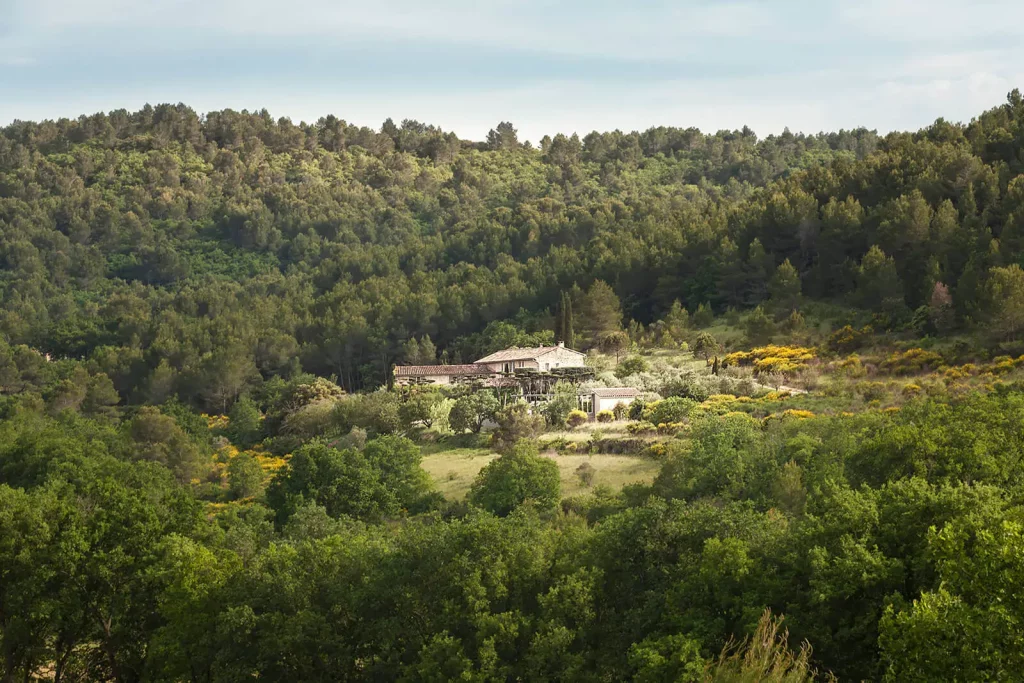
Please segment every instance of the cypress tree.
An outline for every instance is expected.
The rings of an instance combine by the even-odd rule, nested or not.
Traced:
[[[566,293],[565,299],[564,330],[564,341],[566,346],[570,348],[574,348],[574,330],[572,304],[571,298]]]
[[[560,300],[556,312],[554,323],[554,334],[556,342],[564,340],[564,312],[565,294],[563,291],[560,296]]]

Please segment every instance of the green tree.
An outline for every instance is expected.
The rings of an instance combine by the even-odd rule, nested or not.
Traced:
[[[545,419],[550,426],[560,430],[566,426],[566,421],[570,413],[578,407],[579,400],[576,384],[560,381],[555,384],[552,398],[543,405],[542,410]]]
[[[181,482],[186,483],[199,476],[206,465],[202,451],[178,425],[174,419],[160,413],[158,409],[146,406],[140,409],[128,427],[133,446],[133,454],[137,459],[160,463],[172,471]]]
[[[600,339],[599,344],[600,349],[604,352],[614,354],[617,362],[621,353],[629,349],[630,343],[629,337],[624,331],[618,330],[604,334]]]
[[[632,356],[625,359],[616,366],[614,373],[620,379],[633,375],[649,371],[650,367],[649,363],[642,356]]]
[[[379,520],[398,516],[401,509],[397,494],[385,485],[378,470],[374,468],[368,458],[357,451],[334,449],[322,442],[318,441],[306,445],[294,452],[288,464],[273,480],[267,490],[267,500],[276,513],[278,522],[283,525],[297,509],[311,502],[323,506],[332,518],[347,515],[358,519]]]
[[[428,429],[432,426],[434,417],[433,407],[443,398],[435,392],[417,392],[406,397],[399,407],[400,420],[404,426],[409,427],[421,424]]]
[[[858,294],[861,305],[868,309],[898,316],[904,309],[903,288],[893,258],[888,256],[877,246],[872,246],[862,260],[859,273]]]
[[[711,356],[719,351],[721,347],[719,343],[711,333],[705,331],[698,333],[693,343],[692,348],[694,355],[702,355],[707,361]]]
[[[492,447],[497,451],[502,453],[511,451],[519,441],[533,439],[543,430],[544,418],[537,414],[532,413],[529,406],[523,402],[518,402],[507,406],[495,414],[495,420],[498,426],[491,434]]]
[[[243,396],[234,403],[229,413],[228,435],[232,442],[242,449],[250,448],[261,440],[262,424],[262,416],[255,402],[247,396]]]
[[[232,495],[236,499],[250,498],[258,495],[262,492],[264,483],[264,472],[258,460],[251,453],[241,452],[228,462],[227,472],[229,489]]]
[[[1024,642],[1019,625],[1024,616],[1021,588],[1024,584],[1024,526],[1009,520],[989,526],[965,521],[950,524],[939,530],[932,528],[927,536],[939,574],[938,588],[924,593],[911,604],[889,605],[882,620],[879,641],[887,667],[885,673],[886,680],[1001,680],[1016,677],[1024,666]]]
[[[469,499],[472,503],[499,515],[506,515],[526,501],[531,501],[540,509],[551,510],[557,505],[560,494],[560,481],[558,467],[553,461],[538,455],[536,445],[527,441],[521,441],[507,453],[492,461],[480,471],[470,490]]]
[[[992,334],[1000,339],[1016,339],[1024,329],[1024,272],[1019,265],[1013,264],[1005,268],[992,268],[990,272],[989,294],[992,312],[991,316]]]
[[[706,328],[712,325],[714,321],[714,315],[711,307],[709,303],[705,302],[700,304],[691,319],[694,326],[698,329]]]
[[[597,279],[582,297],[580,303],[580,317],[583,322],[582,332],[585,338],[588,347],[597,347],[608,334],[621,331],[622,320],[623,316],[619,299],[609,285]]]
[[[663,333],[673,344],[678,345],[685,341],[690,323],[690,317],[688,311],[682,306],[680,301],[676,299],[662,320],[663,324]]]
[[[744,324],[746,333],[748,338],[752,344],[763,344],[768,342],[775,333],[776,329],[774,322],[765,313],[762,307],[758,306],[748,315]]]
[[[490,130],[487,135],[487,145],[492,150],[512,150],[519,147],[517,132],[512,123],[503,121],[496,126],[496,128]]]
[[[771,307],[775,310],[777,315],[785,315],[798,308],[801,292],[800,276],[787,258],[777,269],[768,285],[769,299]]]
[[[498,400],[493,391],[487,390],[478,390],[457,399],[452,407],[449,417],[450,427],[457,433],[468,431],[479,434],[485,422],[494,419],[500,407]]]

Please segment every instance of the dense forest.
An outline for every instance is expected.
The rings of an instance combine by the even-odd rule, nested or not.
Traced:
[[[848,131],[803,135],[667,128],[519,140],[513,123],[501,122],[479,143],[410,119],[371,130],[330,116],[311,124],[228,110],[200,115],[181,104],[8,126],[0,131],[0,681],[587,681],[1024,680],[1024,100],[1015,89],[1003,104],[962,125],[941,120],[917,132]],[[500,349],[557,341],[586,350],[598,384],[637,387],[644,397],[586,428],[566,387],[540,412],[485,390],[389,387],[395,364],[467,363]],[[556,462],[586,451],[595,457],[628,454],[655,464],[651,480],[593,487],[594,469],[575,469],[584,492],[567,496]],[[485,449],[485,459],[464,497],[445,496],[421,464],[444,448]]]
[[[1023,104],[1015,92],[1007,103],[963,127],[940,121],[921,132],[880,136],[865,130],[807,137],[785,134],[759,141],[750,130],[707,135],[693,129],[656,128],[643,133],[545,137],[536,149],[519,143],[512,124],[499,125],[484,144],[473,144],[412,120],[373,131],[330,117],[306,126],[260,113],[213,112],[202,118],[180,104],[53,122],[12,124],[0,134],[0,257],[3,268],[0,331],[12,344],[26,344],[61,358],[91,359],[132,402],[160,401],[170,394],[210,409],[240,393],[250,379],[307,372],[336,377],[347,390],[379,386],[408,338],[428,336],[452,361],[476,359],[487,323],[510,320],[527,333],[547,328],[562,291],[603,281],[622,299],[626,319],[646,325],[662,317],[677,299],[691,311],[706,303],[716,311],[754,306],[767,297],[766,282],[786,259],[797,270],[806,297],[839,299],[901,319],[929,301],[936,281],[949,289],[958,324],[971,325],[985,301],[991,268],[1019,262],[1024,244],[1024,184],[1020,183]]]

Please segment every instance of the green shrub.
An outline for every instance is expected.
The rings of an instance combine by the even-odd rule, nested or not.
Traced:
[[[568,382],[558,382],[554,389],[554,396],[546,403],[542,409],[545,419],[549,425],[555,428],[565,428],[569,416],[578,404],[577,390],[575,386]]]
[[[650,367],[648,363],[644,358],[637,356],[632,356],[625,359],[616,367],[614,372],[615,376],[621,379],[636,374],[649,371]]]
[[[678,423],[684,421],[699,403],[691,398],[671,397],[648,405],[644,412],[644,419],[655,424],[670,423]]]
[[[645,421],[640,421],[629,424],[626,428],[628,433],[632,435],[636,435],[652,433],[656,430],[656,426],[652,422],[644,420]]]
[[[602,410],[596,414],[596,418],[598,422],[607,423],[613,421],[615,418],[615,414],[610,410]]]
[[[586,423],[589,419],[587,414],[581,410],[572,410],[566,419],[566,424],[569,429],[574,429]]]
[[[588,488],[592,486],[596,474],[596,470],[592,464],[588,462],[583,462],[576,468],[575,473],[582,485]]]

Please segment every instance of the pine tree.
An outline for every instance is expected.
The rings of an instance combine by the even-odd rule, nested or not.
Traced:
[[[411,365],[419,364],[420,350],[420,346],[418,341],[415,337],[411,337],[403,344],[402,351],[402,356],[405,363]]]
[[[431,340],[429,335],[425,335],[420,341],[419,348],[419,358],[418,363],[425,365],[432,365],[437,363],[437,352],[435,344]]]
[[[584,343],[591,347],[599,345],[603,337],[609,333],[621,330],[622,320],[622,311],[619,299],[610,286],[601,280],[596,280],[579,300],[581,310],[585,336]]]
[[[799,304],[801,293],[801,282],[798,273],[787,258],[777,269],[768,286],[771,305],[777,315],[781,316],[796,309]]]

